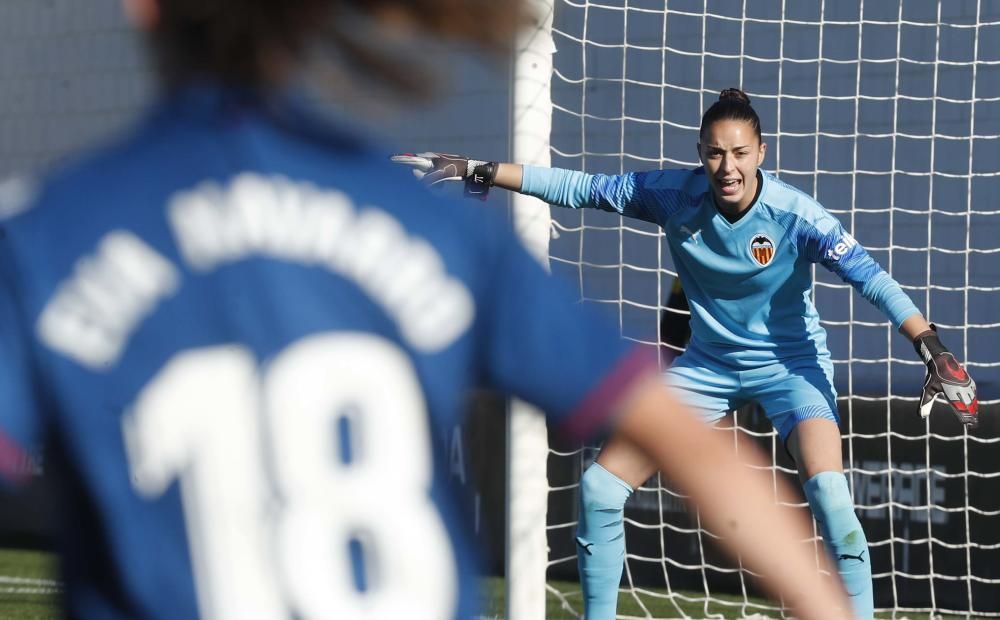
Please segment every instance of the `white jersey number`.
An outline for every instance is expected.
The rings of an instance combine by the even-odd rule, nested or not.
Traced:
[[[249,350],[238,346],[212,347],[176,354],[143,390],[122,423],[134,487],[150,500],[160,497],[175,479],[179,479],[201,616],[223,619],[267,618],[443,618],[455,615],[457,572],[447,531],[429,495],[433,470],[425,401],[412,364],[397,345],[367,333],[328,333],[304,338],[283,350],[262,370]],[[351,558],[362,558],[364,580],[358,583]]]

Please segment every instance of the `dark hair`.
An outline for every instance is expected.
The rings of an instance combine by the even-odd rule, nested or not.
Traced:
[[[175,86],[203,75],[240,85],[257,86],[268,80],[275,51],[292,59],[301,59],[308,49],[323,48],[328,58],[337,58],[355,74],[408,93],[426,89],[418,57],[411,48],[405,55],[387,45],[386,24],[399,25],[398,31],[473,43],[487,50],[505,52],[511,48],[516,28],[524,22],[524,0],[159,0],[159,20],[151,36],[152,49],[167,86]]]
[[[720,120],[735,120],[748,122],[754,130],[759,142],[762,137],[761,132],[760,119],[750,103],[750,99],[745,92],[737,88],[727,88],[720,93],[718,101],[714,102],[703,115],[699,132],[699,138],[703,135],[707,128]]]

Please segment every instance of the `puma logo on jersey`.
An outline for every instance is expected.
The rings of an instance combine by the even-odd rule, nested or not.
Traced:
[[[698,237],[700,230],[693,231],[685,225],[682,225],[679,229],[679,231],[689,236],[691,241],[696,244],[698,243]]]
[[[850,234],[845,232],[840,242],[839,242],[832,248],[827,251],[827,257],[832,260],[836,261],[843,257],[851,249],[858,245],[858,243]]]
[[[772,239],[763,233],[757,233],[751,239],[749,249],[751,257],[761,266],[765,266],[769,264],[773,258],[776,247]]]

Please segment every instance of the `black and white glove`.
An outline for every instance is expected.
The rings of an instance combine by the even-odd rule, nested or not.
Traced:
[[[430,152],[423,152],[415,154],[410,153],[395,155],[390,158],[394,163],[410,166],[416,176],[429,186],[434,186],[447,181],[465,181],[465,195],[485,200],[494,183],[498,166],[498,163],[471,159],[459,155]]]
[[[941,342],[936,332],[936,327],[932,325],[932,329],[919,334],[914,341],[915,350],[928,367],[920,402],[920,415],[926,418],[931,412],[934,400],[942,393],[961,423],[971,428],[978,427],[978,400],[975,382],[954,356]]]

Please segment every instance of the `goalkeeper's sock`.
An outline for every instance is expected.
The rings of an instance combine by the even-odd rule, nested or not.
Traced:
[[[584,473],[581,479],[579,524],[576,538],[578,563],[584,598],[584,615],[587,620],[609,620],[615,618],[618,594],[625,554],[624,504],[632,492],[632,487],[595,462]]]
[[[825,544],[832,554],[835,564],[850,598],[855,617],[862,620],[872,620],[874,612],[871,563],[867,541],[860,522],[854,510],[853,500],[844,474],[828,471],[819,473],[807,481],[804,488],[808,502],[819,525]]]

